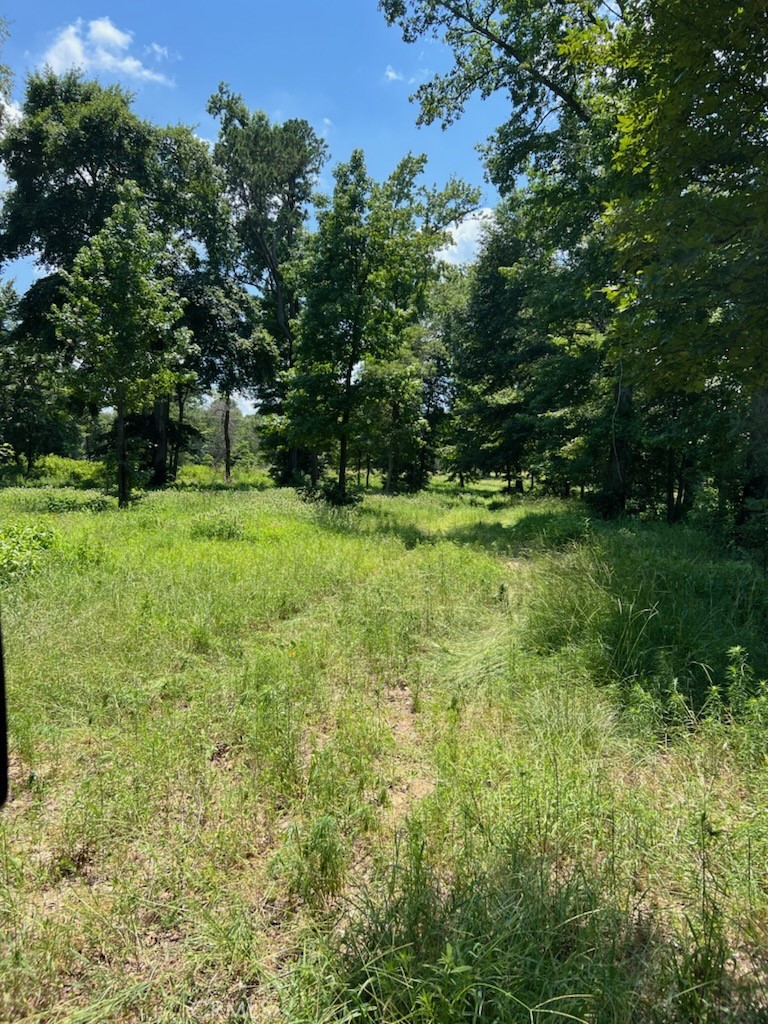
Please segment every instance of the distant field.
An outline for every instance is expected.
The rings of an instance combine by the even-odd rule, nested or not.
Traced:
[[[121,513],[98,490],[0,488],[0,586],[10,685],[11,802],[0,814],[0,1020],[46,1024],[109,1022],[419,1022],[703,1022],[768,1020],[768,691],[768,589],[763,571],[690,528],[589,521],[583,504],[538,498],[507,499],[495,480],[461,493],[445,482],[416,497],[370,496],[355,510],[338,512],[279,489],[208,490],[202,477],[181,490],[149,494]]]

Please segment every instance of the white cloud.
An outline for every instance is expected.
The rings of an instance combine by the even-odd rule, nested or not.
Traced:
[[[117,28],[109,18],[105,17],[85,23],[80,19],[60,30],[50,47],[43,56],[43,63],[49,65],[57,74],[75,66],[84,72],[95,72],[102,71],[139,81],[144,81],[173,86],[172,81],[166,76],[145,66],[139,59],[128,52],[133,40],[133,33]],[[153,52],[157,56],[160,51],[167,53],[166,49],[153,43]]]
[[[484,227],[493,217],[493,212],[491,208],[485,207],[475,213],[449,229],[454,241],[438,253],[439,257],[451,264],[461,264],[473,261],[477,254]]]
[[[108,18],[104,17],[90,22],[88,28],[88,38],[96,46],[105,48],[109,50],[126,50],[131,44],[133,33],[120,30]]]
[[[159,61],[166,60],[170,60],[171,56],[168,48],[153,42],[145,49],[145,54],[152,56]]]
[[[22,109],[20,105],[14,101],[0,97],[0,126],[18,123],[22,117]]]
[[[387,82],[402,81],[404,78],[403,74],[395,70],[391,65],[387,65],[384,77]]]
[[[334,125],[333,121],[327,117],[322,118],[322,128],[320,132],[320,137],[323,139],[327,139]]]
[[[44,55],[44,61],[58,74],[70,67],[78,67],[86,71],[89,63],[86,57],[84,44],[81,33],[83,22],[79,20],[73,25],[68,26],[59,33],[54,42]]]

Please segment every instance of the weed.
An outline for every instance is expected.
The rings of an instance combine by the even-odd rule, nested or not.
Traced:
[[[272,869],[275,874],[282,877],[289,892],[314,906],[323,906],[328,898],[335,895],[340,891],[346,871],[347,850],[336,818],[324,813],[305,825],[293,824],[289,831],[283,848],[273,862]]]
[[[193,539],[222,540],[240,540],[244,538],[245,534],[242,518],[235,513],[215,512],[211,511],[198,514],[192,521],[190,533]]]

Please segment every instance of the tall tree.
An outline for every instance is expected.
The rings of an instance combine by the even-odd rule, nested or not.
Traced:
[[[167,265],[167,242],[161,233],[149,229],[143,212],[144,198],[136,183],[127,183],[118,190],[118,201],[100,231],[82,248],[74,260],[72,272],[64,272],[64,301],[60,308],[52,307],[51,315],[61,341],[72,348],[73,388],[96,406],[114,406],[118,495],[121,507],[128,502],[130,489],[125,426],[126,415],[143,407],[149,398],[169,392],[175,379],[183,372],[189,332],[178,325],[184,309],[165,272]]]
[[[233,242],[229,213],[222,195],[222,183],[207,146],[187,126],[156,127],[139,118],[131,108],[132,96],[117,86],[106,87],[73,71],[58,75],[49,70],[30,76],[20,120],[9,127],[0,144],[0,151],[11,187],[0,220],[0,254],[4,259],[31,254],[46,273],[36,279],[19,304],[19,318],[27,337],[36,339],[39,348],[57,347],[48,313],[51,305],[60,302],[61,272],[71,270],[76,254],[101,228],[117,200],[119,187],[127,180],[137,181],[144,195],[148,225],[177,238],[172,270],[175,288],[185,296],[192,329],[195,308],[212,298],[203,285],[232,262]],[[169,395],[157,395],[144,440],[152,447],[153,483],[164,484],[168,472]],[[199,338],[200,351],[211,338]]]
[[[118,86],[104,86],[73,71],[58,75],[48,69],[30,75],[19,121],[8,126],[0,144],[0,152],[11,187],[6,196],[0,220],[0,253],[4,259],[27,255],[35,257],[46,269],[69,268],[80,250],[102,226],[116,202],[119,185],[130,179],[149,192],[156,137],[154,129],[131,110],[131,95]]]
[[[625,79],[627,96],[614,161],[627,173],[608,213],[609,238],[618,255],[620,272],[611,289],[618,309],[616,328],[652,389],[710,391],[717,382],[732,380],[751,401],[749,458],[744,498],[768,501],[768,335],[764,291],[768,270],[768,157],[766,153],[766,77],[768,73],[768,6],[761,0],[702,2],[631,0],[626,5],[626,26],[596,55]]]
[[[262,408],[279,414],[285,396],[279,373],[291,369],[295,359],[295,323],[300,310],[298,290],[287,268],[297,251],[304,229],[317,176],[326,158],[327,146],[305,119],[291,119],[281,124],[272,122],[263,111],[250,111],[240,96],[223,83],[209,101],[208,111],[220,120],[220,132],[214,151],[215,160],[222,169],[239,244],[235,276],[259,295],[263,308],[263,322],[276,341],[278,358],[272,382],[262,378],[260,392]],[[297,471],[298,450],[292,446],[283,475],[287,480]]]
[[[766,76],[768,72],[768,7],[763,0],[739,2],[692,0],[630,0],[626,6],[626,28],[597,57],[616,66],[625,80],[626,94],[614,159],[627,173],[609,211],[610,240],[619,252],[624,276],[614,291],[619,305],[618,327],[639,349],[642,361],[657,386],[696,388],[725,373],[749,386],[768,386],[768,338],[763,291],[768,274],[768,154],[766,150]]]
[[[537,324],[539,346],[551,335],[567,339],[577,328],[582,337],[587,324],[596,338],[604,334],[612,314],[602,290],[610,278],[611,256],[605,241],[601,214],[615,192],[614,178],[620,171],[611,164],[617,112],[620,107],[619,83],[609,67],[595,62],[594,52],[622,16],[601,0],[504,0],[471,0],[459,3],[454,0],[381,0],[380,6],[390,23],[399,23],[407,42],[424,35],[442,38],[454,55],[453,67],[419,87],[420,120],[428,123],[440,118],[445,126],[461,115],[470,94],[507,93],[511,112],[484,147],[489,175],[505,196],[513,197],[523,220],[526,305]],[[625,506],[628,490],[629,446],[619,442],[620,430],[610,437],[602,483],[617,511]],[[620,360],[615,358],[615,404],[622,422],[632,419],[632,390]],[[520,411],[519,401],[511,390],[503,406],[512,417]],[[511,443],[522,435],[513,430],[499,434]],[[474,399],[463,405],[467,412],[479,410]]]
[[[21,331],[18,316],[18,297],[12,284],[0,285],[0,442],[11,450],[18,466],[29,475],[37,457],[45,453],[74,454],[79,447],[79,428],[66,407],[66,396],[62,385],[60,360],[53,354],[40,351],[31,339]]]
[[[356,428],[354,421],[369,388],[363,371],[367,362],[380,364],[397,359],[423,306],[428,285],[435,266],[435,254],[445,240],[445,227],[465,214],[477,201],[477,191],[456,180],[440,191],[418,184],[427,158],[407,156],[384,183],[375,183],[368,177],[362,151],[356,149],[348,163],[339,165],[334,172],[336,183],[332,200],[318,215],[318,231],[307,247],[301,277],[307,300],[301,319],[299,352],[290,409],[294,422],[307,421],[310,406],[315,438],[324,433],[325,451],[332,444],[338,444],[338,498],[345,501],[350,440]],[[397,376],[406,384],[407,373],[389,377],[390,386]]]
[[[415,96],[420,106],[419,122],[428,124],[438,120],[445,126],[459,118],[473,92],[485,97],[501,91],[510,97],[510,116],[492,138],[489,149],[503,160],[508,191],[516,174],[525,169],[533,157],[543,161],[555,156],[564,136],[573,136],[600,117],[593,104],[596,87],[594,71],[579,50],[567,45],[569,39],[583,31],[591,32],[606,19],[616,17],[609,4],[595,0],[477,0],[380,0],[379,7],[390,24],[399,24],[405,41],[413,43],[424,36],[442,40],[453,53],[453,66],[419,86]]]

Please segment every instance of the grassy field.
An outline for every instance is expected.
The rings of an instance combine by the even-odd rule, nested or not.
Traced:
[[[508,499],[490,487],[459,494],[448,484],[416,497],[368,496],[361,507],[337,513],[283,490],[200,490],[152,493],[121,513],[97,491],[42,487],[0,489],[0,579],[11,708],[11,802],[0,815],[0,1020],[50,1024],[102,1022],[419,1023],[768,1021],[768,692],[768,589],[762,570],[693,529],[639,523],[591,524],[582,505],[546,499]]]

